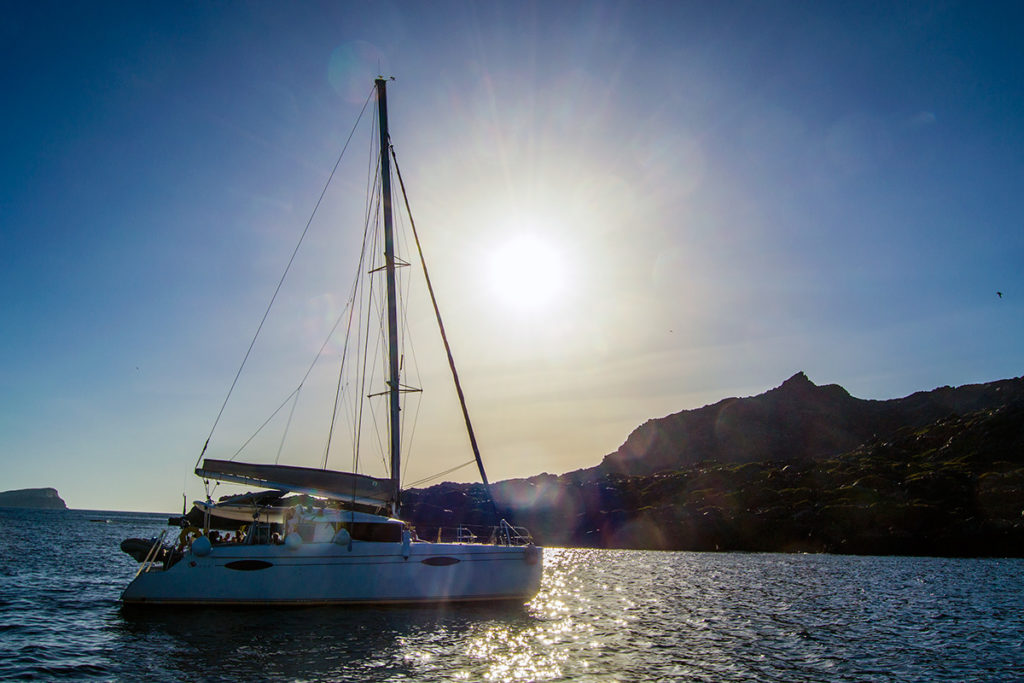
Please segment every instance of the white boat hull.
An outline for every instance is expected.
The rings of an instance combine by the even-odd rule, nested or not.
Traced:
[[[350,548],[332,543],[305,543],[294,549],[284,545],[215,545],[206,556],[196,556],[190,549],[179,562],[164,570],[158,566],[139,574],[121,594],[125,605],[152,604],[289,605],[338,604],[402,604],[497,600],[530,600],[539,590],[542,571],[542,550],[533,546],[497,546],[466,544],[364,542],[354,541]]]

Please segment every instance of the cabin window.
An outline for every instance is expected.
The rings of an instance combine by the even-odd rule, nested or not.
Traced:
[[[401,542],[402,536],[403,525],[394,523],[342,523],[342,527],[348,529],[353,539],[359,541],[382,542]]]

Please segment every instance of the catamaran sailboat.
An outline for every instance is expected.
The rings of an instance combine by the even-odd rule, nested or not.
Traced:
[[[400,519],[401,470],[400,393],[406,389],[400,382],[396,272],[391,166],[393,153],[388,128],[386,80],[375,80],[379,127],[379,207],[382,214],[386,289],[387,375],[389,477],[289,465],[242,462],[231,459],[204,458],[205,445],[194,473],[205,481],[234,483],[261,488],[262,492],[231,497],[219,503],[209,499],[196,504],[204,523],[147,541],[129,539],[121,547],[141,562],[138,572],[121,596],[125,605],[201,604],[262,605],[425,603],[508,600],[526,602],[538,592],[542,573],[542,552],[524,531],[499,518],[490,536],[468,535],[448,542],[420,539],[413,527]],[[449,349],[449,362],[477,464],[486,488],[488,484]],[[211,528],[211,519],[236,520],[235,533],[224,538]],[[441,337],[448,348],[442,324]],[[441,316],[434,301],[438,324]]]

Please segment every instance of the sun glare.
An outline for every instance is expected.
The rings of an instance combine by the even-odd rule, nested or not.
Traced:
[[[512,238],[495,248],[487,260],[487,273],[491,289],[496,298],[508,307],[524,312],[537,311],[553,305],[563,293],[565,288],[565,260],[553,245],[534,235],[523,234]]]

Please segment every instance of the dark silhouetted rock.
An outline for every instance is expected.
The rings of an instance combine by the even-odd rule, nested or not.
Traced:
[[[875,438],[884,438],[902,427],[921,427],[947,416],[1001,406],[1012,400],[1024,398],[1024,379],[1016,379],[915,393],[904,398],[881,401],[854,398],[839,385],[816,386],[801,371],[776,388],[757,396],[746,398],[729,398],[699,409],[685,411],[647,422],[633,431],[617,451],[605,457],[601,465],[604,470],[634,474],[649,473],[707,461],[722,462],[753,462],[827,458],[853,449]]]
[[[36,488],[34,489],[23,489],[0,492],[0,507],[36,508],[41,509],[67,509],[67,505],[60,497],[56,489],[52,488]]]
[[[732,399],[646,423],[598,467],[567,473],[500,482],[492,486],[500,515],[529,528],[543,545],[681,550],[723,550],[955,556],[1024,556],[1024,382],[1018,379],[924,392],[886,402],[855,399],[839,386],[817,387],[800,372],[778,388],[749,399]],[[404,513],[420,529],[463,523],[490,524],[494,521],[481,485],[447,483],[406,493]]]

